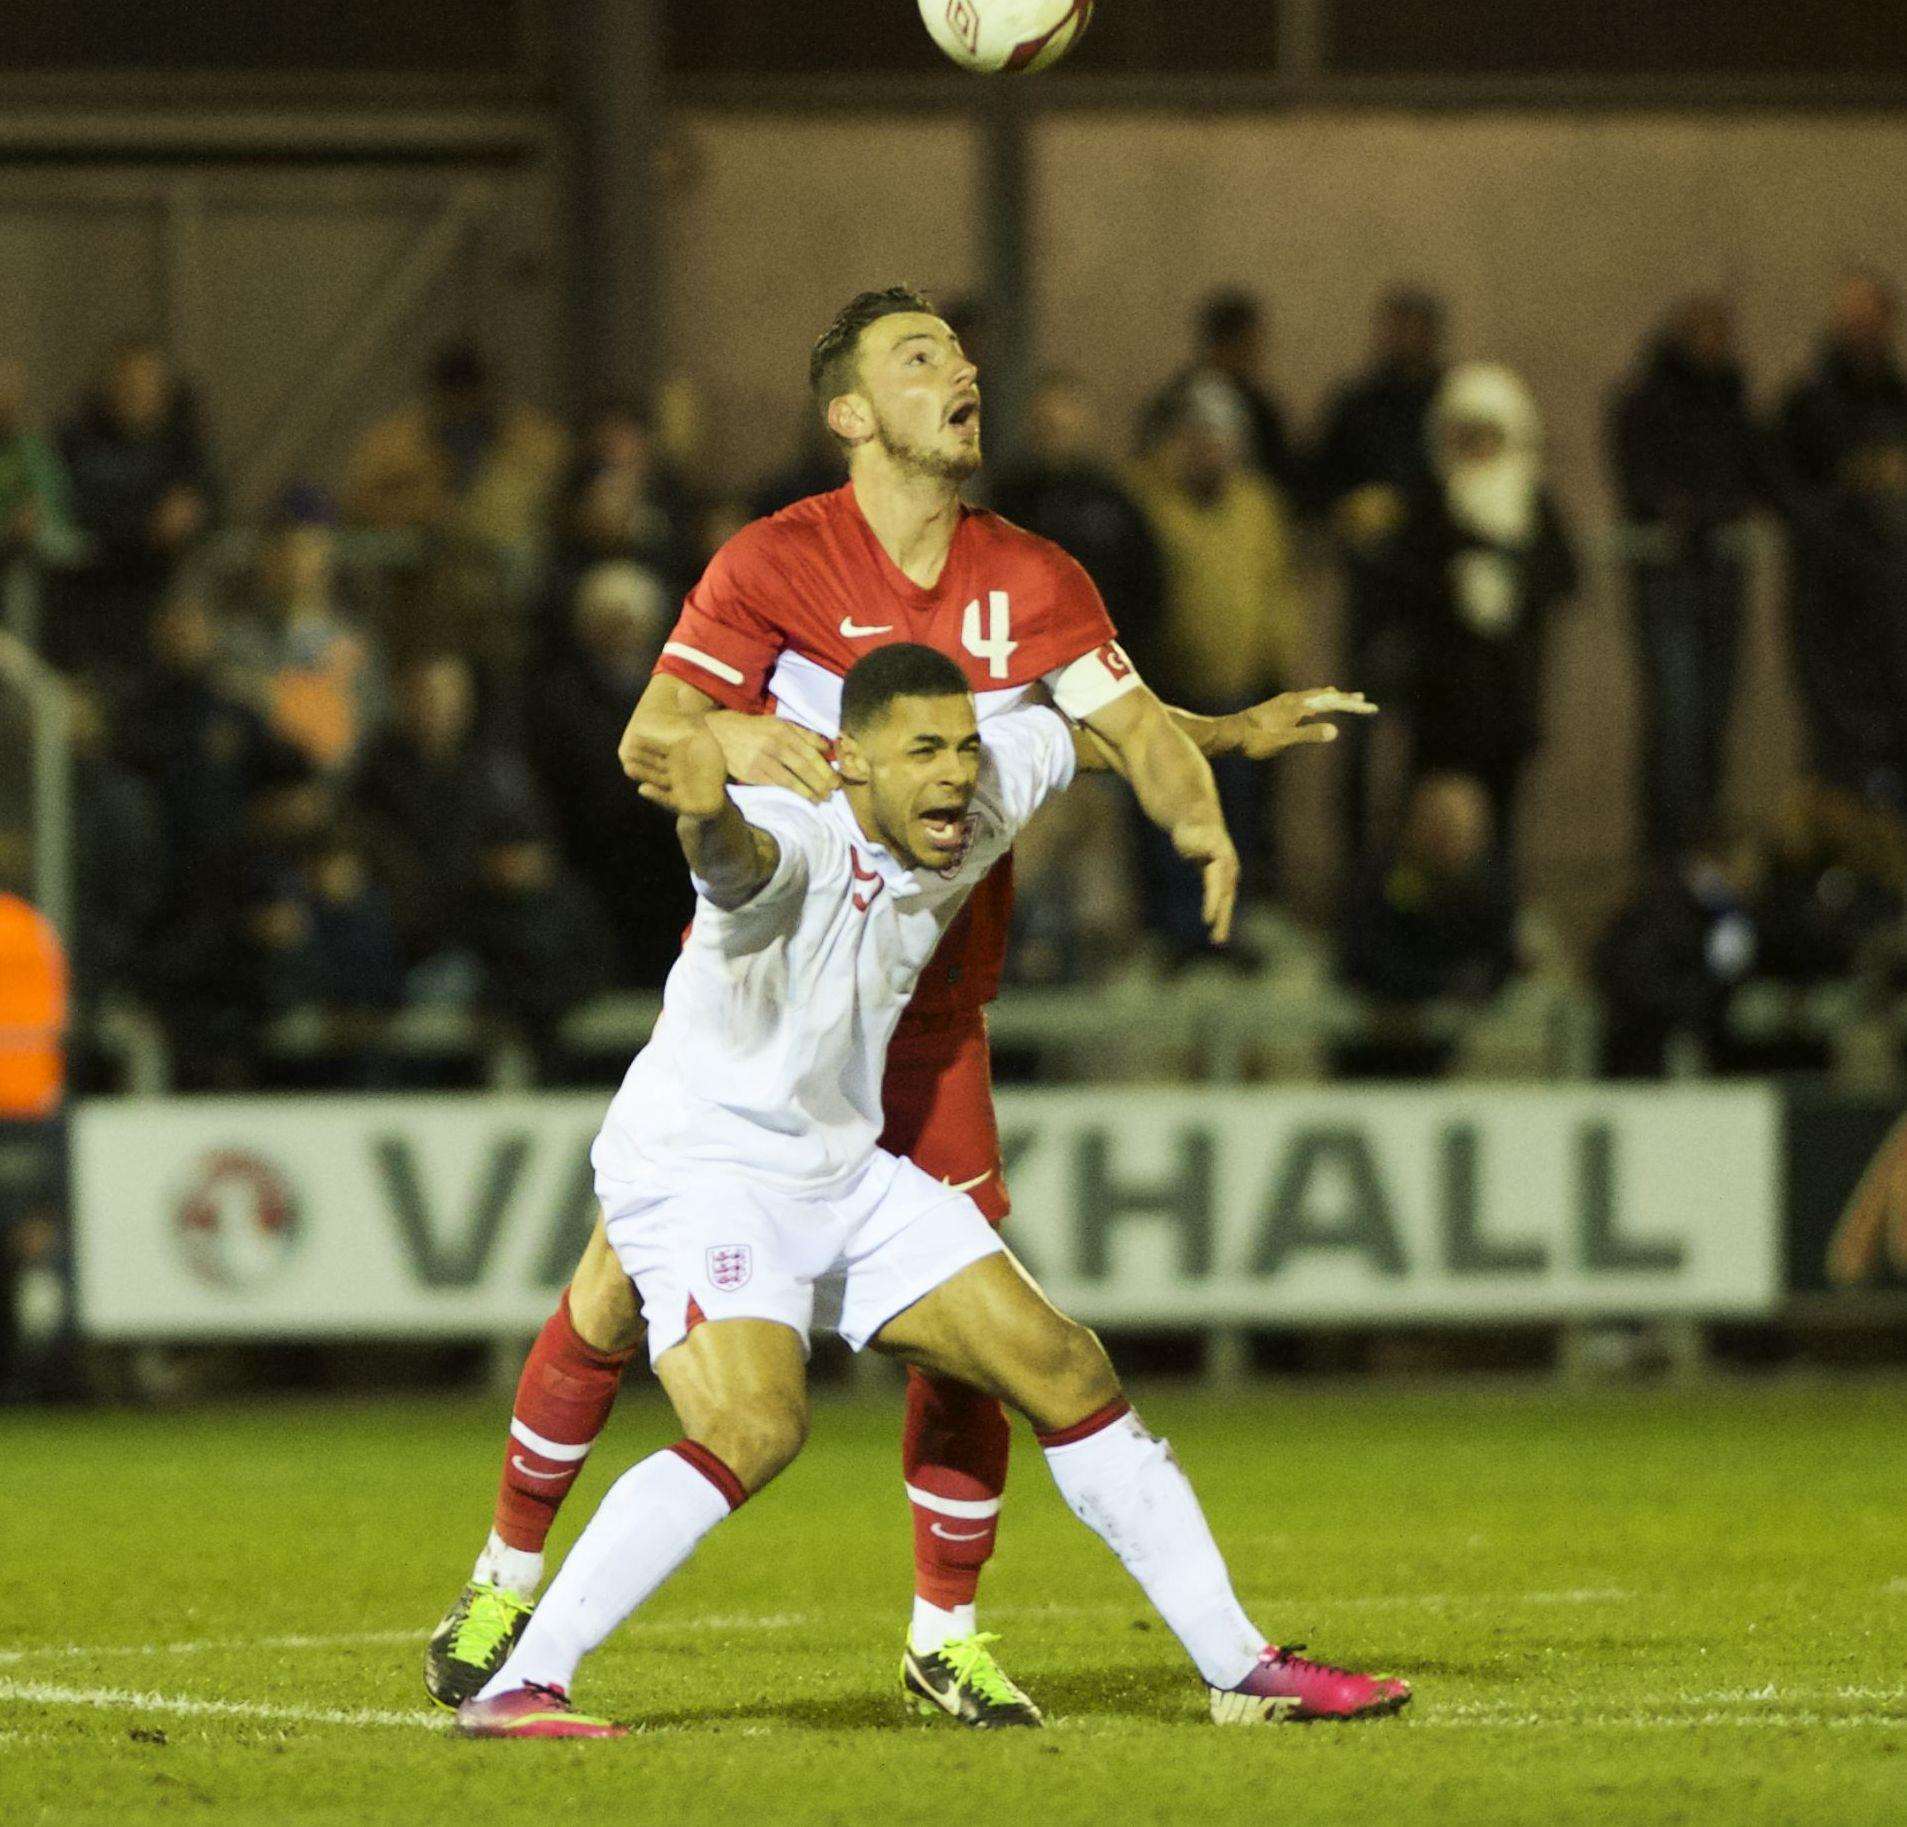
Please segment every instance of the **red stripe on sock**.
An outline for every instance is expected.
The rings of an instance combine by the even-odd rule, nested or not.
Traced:
[[[1049,1450],[1078,1443],[1105,1429],[1132,1412],[1130,1402],[1120,1397],[1074,1424],[1051,1432],[1036,1433],[1036,1438],[1043,1449]]]
[[[736,1475],[719,1457],[697,1442],[683,1438],[669,1449],[706,1478],[726,1500],[732,1513],[747,1500],[749,1493]]]

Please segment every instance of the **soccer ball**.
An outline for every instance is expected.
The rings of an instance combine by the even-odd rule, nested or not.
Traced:
[[[1096,0],[918,0],[921,13],[931,37],[952,60],[975,72],[1031,73],[1053,66],[1084,33],[1091,19]]]

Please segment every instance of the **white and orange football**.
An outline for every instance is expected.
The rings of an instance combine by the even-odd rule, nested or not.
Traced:
[[[1096,0],[918,0],[921,13],[930,35],[949,57],[966,68],[981,73],[1030,73],[1052,67],[1088,29]]]

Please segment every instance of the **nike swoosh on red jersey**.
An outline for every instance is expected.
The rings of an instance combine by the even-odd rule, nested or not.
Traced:
[[[993,1170],[988,1170],[977,1176],[956,1184],[944,1175],[941,1183],[956,1193],[968,1192],[993,1178]]]
[[[992,1533],[991,1527],[971,1532],[959,1532],[946,1529],[938,1522],[930,1523],[930,1532],[945,1540],[959,1542],[971,1541],[983,1539]]]
[[[536,1470],[525,1463],[520,1455],[512,1455],[511,1465],[526,1477],[544,1481],[553,1481],[574,1476],[581,1468],[580,1464],[554,1472],[544,1472]]]
[[[839,625],[840,633],[845,637],[851,639],[864,638],[893,631],[893,625],[859,625],[850,617],[843,617]]]

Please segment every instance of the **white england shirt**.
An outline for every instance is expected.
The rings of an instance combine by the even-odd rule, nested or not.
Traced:
[[[599,1177],[631,1184],[659,1172],[715,1168],[749,1174],[788,1192],[822,1196],[847,1184],[869,1161],[883,1127],[881,1092],[888,1044],[915,985],[960,907],[1042,804],[1074,778],[1071,726],[1049,708],[1026,706],[990,716],[983,726],[981,768],[968,816],[969,843],[959,862],[942,871],[910,869],[864,834],[842,791],[818,806],[780,788],[730,787],[730,795],[749,822],[776,837],[781,856],[770,882],[743,907],[726,912],[709,901],[702,881],[690,937],[665,986],[663,1011],[649,1043],[631,1064],[591,1153]]]

